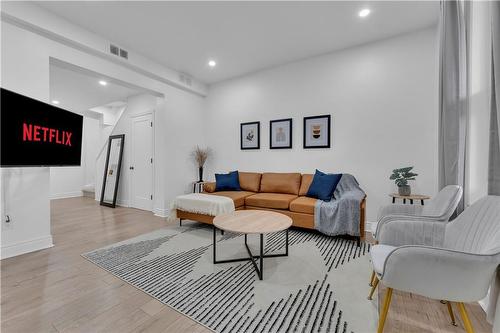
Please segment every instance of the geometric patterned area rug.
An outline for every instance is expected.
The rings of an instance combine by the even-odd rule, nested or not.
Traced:
[[[184,221],[182,226],[171,226],[90,252],[82,255],[88,260],[174,309],[216,332],[375,332],[378,319],[376,300],[368,301],[366,297],[369,290],[367,284],[371,272],[369,262],[370,245],[365,243],[358,247],[355,241],[325,236],[319,233],[296,229],[289,229],[289,257],[264,258],[264,280],[259,280],[251,262],[237,262],[213,265],[212,226],[199,223]],[[218,260],[247,256],[242,235],[225,232],[223,237],[218,231],[217,256]],[[284,252],[285,232],[266,235],[264,250],[267,254]],[[257,235],[248,235],[248,243],[254,254],[258,254],[259,244]]]

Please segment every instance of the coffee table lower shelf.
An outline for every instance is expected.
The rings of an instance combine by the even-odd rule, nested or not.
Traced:
[[[264,246],[263,234],[259,234],[260,242],[260,255],[253,255],[247,243],[247,234],[244,234],[244,242],[249,256],[244,258],[239,258],[223,260],[216,260],[217,227],[213,226],[213,263],[218,264],[235,262],[244,261],[251,261],[260,280],[264,279],[263,278],[263,258],[281,257],[288,256],[289,239],[288,234],[288,229],[285,230],[285,253],[279,254],[269,254],[265,255],[264,253],[263,244]],[[256,261],[259,261],[259,268],[257,265]],[[254,260],[255,257],[258,260]]]

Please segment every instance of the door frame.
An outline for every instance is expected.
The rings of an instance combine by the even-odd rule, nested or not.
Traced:
[[[132,157],[134,157],[133,144],[134,137],[133,126],[134,118],[135,118],[147,115],[151,115],[152,123],[153,123],[152,130],[152,156],[153,160],[152,167],[152,192],[153,198],[152,203],[151,212],[155,212],[154,211],[156,196],[155,190],[156,190],[155,182],[156,176],[156,172],[155,141],[155,128],[156,124],[155,117],[156,112],[155,108],[150,110],[146,111],[129,115],[130,121],[130,135],[129,156],[131,157],[129,163],[129,168],[132,162]],[[133,200],[133,186],[132,173],[130,169],[128,171],[130,176],[130,180],[128,185],[129,195],[128,202],[129,200],[129,207],[135,208],[134,206],[135,202]]]

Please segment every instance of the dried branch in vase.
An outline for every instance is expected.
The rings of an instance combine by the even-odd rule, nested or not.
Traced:
[[[198,167],[203,167],[206,162],[211,155],[213,151],[209,148],[202,148],[198,146],[195,146],[197,147],[193,150],[192,155]]]

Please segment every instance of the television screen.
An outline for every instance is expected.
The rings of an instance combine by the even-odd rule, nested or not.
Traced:
[[[83,116],[65,110],[13,92],[2,88],[0,103],[0,163],[2,167],[56,166],[80,166],[81,156]]]

